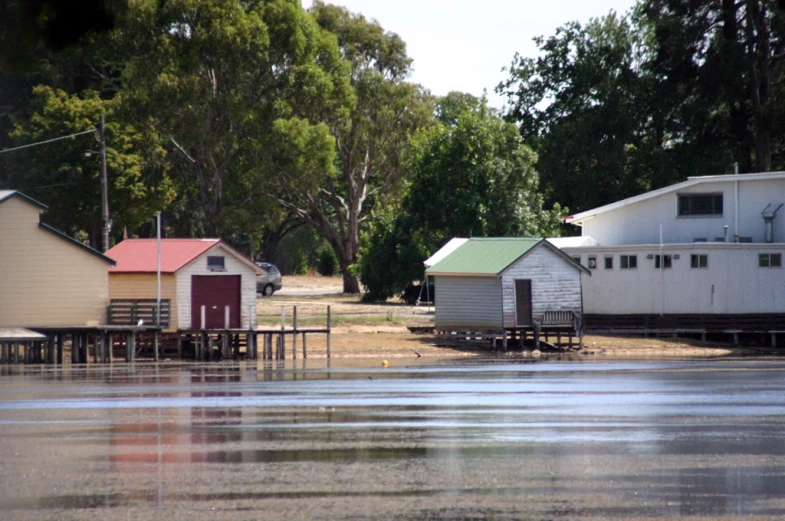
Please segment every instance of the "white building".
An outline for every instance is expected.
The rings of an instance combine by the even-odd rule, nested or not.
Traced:
[[[625,327],[640,328],[683,328],[754,331],[785,330],[785,272],[781,264],[785,248],[785,210],[778,211],[785,201],[785,171],[777,173],[692,177],[686,181],[565,218],[566,222],[582,227],[583,245],[558,244],[564,251],[590,269],[592,277],[583,277],[582,286],[585,324],[587,328]]]

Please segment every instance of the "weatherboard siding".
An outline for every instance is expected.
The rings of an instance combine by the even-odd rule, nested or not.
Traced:
[[[580,271],[572,264],[560,255],[545,247],[539,247],[505,271],[502,276],[502,293],[504,312],[504,327],[513,327],[517,326],[516,313],[515,280],[520,279],[528,279],[532,281],[532,315],[535,319],[546,311],[554,311],[569,310],[581,313],[581,288]]]
[[[248,265],[236,257],[233,253],[219,245],[203,253],[176,273],[177,315],[178,324],[181,329],[198,328],[200,324],[191,324],[191,284],[193,275],[241,275],[241,299],[240,312],[242,328],[248,328],[251,323],[256,324],[256,278],[255,271]],[[207,256],[224,256],[225,271],[218,272],[207,270]]]
[[[110,299],[157,299],[157,274],[116,273],[109,276],[109,291]],[[178,327],[175,275],[171,274],[161,274],[161,299],[170,299],[170,327],[165,331],[176,331]]]
[[[41,210],[18,197],[13,197],[0,204],[0,326],[41,327],[98,325],[106,322],[108,299],[108,263],[96,256],[38,226]]]
[[[437,328],[445,327],[468,328],[493,328],[500,329],[502,325],[502,293],[499,278],[493,277],[438,276],[434,277],[437,290],[437,298],[435,322]]]

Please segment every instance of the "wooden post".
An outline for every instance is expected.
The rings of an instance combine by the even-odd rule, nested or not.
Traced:
[[[327,311],[327,337],[326,341],[327,353],[327,359],[331,358],[331,332],[330,334],[331,328],[331,309],[328,304]]]
[[[222,336],[222,358],[225,360],[231,358],[231,337],[228,331],[225,331]],[[227,308],[228,310],[228,305]]]
[[[294,306],[293,311],[293,334],[292,351],[292,355],[294,361],[297,357],[297,308],[298,307]]]
[[[133,362],[135,361],[136,341],[136,331],[131,331],[128,336],[129,342],[128,357],[129,357],[128,361]]]
[[[153,345],[154,357],[154,361],[158,362],[159,360],[159,333],[157,330],[153,332]]]
[[[63,363],[64,339],[64,333],[58,333],[56,343],[56,363],[60,365],[64,364]]]
[[[303,358],[307,360],[307,356],[306,337],[306,332],[302,332],[302,344]]]
[[[230,329],[230,306],[226,305],[225,308],[225,317],[224,315],[225,321],[225,325],[224,329]]]
[[[49,337],[47,342],[46,361],[47,364],[52,364],[56,363],[56,338],[54,334]]]
[[[200,309],[201,313],[201,325],[200,329],[203,331],[207,328],[205,327],[206,321],[206,308],[203,304]]]
[[[279,346],[280,350],[278,358],[281,359],[285,359],[285,340],[284,336],[285,326],[285,308],[286,307],[282,306],[281,311],[281,332],[279,335]]]
[[[113,339],[114,337],[112,333],[108,332],[107,333],[107,359],[110,364],[113,363]]]

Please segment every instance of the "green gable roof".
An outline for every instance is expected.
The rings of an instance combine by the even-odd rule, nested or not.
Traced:
[[[462,274],[482,276],[498,276],[508,267],[543,241],[543,239],[533,238],[472,238],[466,242],[441,261],[426,270],[426,274]]]

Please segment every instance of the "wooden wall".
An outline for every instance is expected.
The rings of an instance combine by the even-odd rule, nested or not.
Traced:
[[[581,277],[579,269],[561,256],[544,246],[540,246],[509,268],[503,273],[501,282],[503,301],[504,327],[516,327],[515,279],[530,279],[532,283],[532,315],[535,319],[546,311],[554,311],[569,310],[581,313]]]
[[[99,257],[38,226],[41,210],[18,197],[14,197],[0,203],[0,326],[38,327],[73,326],[91,326],[105,323],[109,296],[108,283],[108,269],[110,265]]]
[[[110,299],[157,299],[157,274],[114,273],[109,276],[109,293]],[[161,274],[161,299],[170,299],[171,305],[171,312],[170,327],[165,331],[176,331],[178,327],[178,321],[175,278],[174,274]]]
[[[472,329],[500,329],[502,325],[502,303],[501,284],[499,279],[494,277],[435,276],[435,284],[437,297],[435,323],[436,328],[450,327]]]

